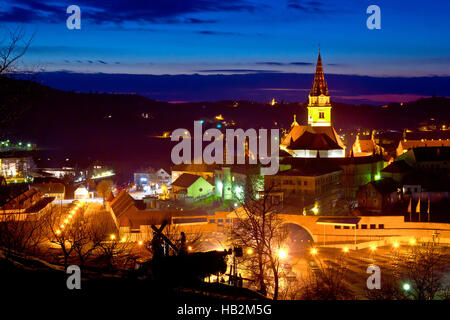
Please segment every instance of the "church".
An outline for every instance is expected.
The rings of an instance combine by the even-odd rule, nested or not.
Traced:
[[[296,120],[296,115],[289,131],[282,140],[280,146],[281,150],[285,151],[293,157],[300,158],[345,158],[345,146],[341,139],[332,126],[331,115],[331,105],[329,91],[325,80],[321,56],[319,51],[314,81],[309,94],[308,109],[308,121],[307,125],[299,125]]]

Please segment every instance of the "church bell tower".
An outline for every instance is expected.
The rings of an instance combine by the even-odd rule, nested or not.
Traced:
[[[331,126],[331,108],[330,97],[324,75],[321,57],[319,48],[319,54],[316,69],[314,81],[309,95],[308,112],[308,125],[313,126]]]

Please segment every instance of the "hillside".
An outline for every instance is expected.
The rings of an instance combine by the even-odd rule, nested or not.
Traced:
[[[274,127],[289,127],[295,112],[299,123],[305,123],[307,111],[305,103],[281,103],[274,106],[248,101],[231,101],[184,103],[170,103],[152,100],[138,95],[120,94],[77,93],[58,90],[26,80],[3,79],[0,83],[0,111],[5,115],[13,113],[16,117],[2,123],[2,138],[18,139],[35,143],[55,160],[68,158],[75,161],[99,159],[119,166],[126,161],[128,170],[141,165],[166,165],[170,159],[171,142],[167,139],[155,138],[164,132],[179,128],[192,130],[193,120],[204,120],[204,126],[216,125],[214,117],[221,114],[227,123],[233,121],[235,127],[245,128]],[[450,120],[450,99],[436,97],[403,104],[392,104],[385,106],[357,105],[334,103],[332,113],[333,121],[336,129],[372,128],[399,129],[416,127],[424,120],[435,118],[437,122],[449,124]]]

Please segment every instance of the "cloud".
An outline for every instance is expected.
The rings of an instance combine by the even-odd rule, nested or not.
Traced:
[[[278,73],[281,71],[277,70],[268,70],[248,69],[205,69],[203,70],[197,70],[194,72],[205,73]]]
[[[288,0],[288,8],[290,8],[302,11],[306,13],[321,13],[325,12],[324,6],[325,6],[322,2],[316,1],[293,0]]]
[[[315,65],[311,62],[291,62],[287,63],[281,62],[271,61],[268,61],[264,62],[256,62],[257,65],[269,65],[286,66],[292,65],[303,66],[308,66]]]
[[[231,32],[214,31],[208,30],[200,30],[202,31],[197,31],[196,33],[204,35],[238,35],[238,36],[242,35],[241,33]]]
[[[291,62],[288,64],[292,65],[303,66],[310,66],[315,64],[311,62]]]
[[[229,0],[225,1],[207,0],[164,0],[150,1],[132,0],[122,1],[98,0],[94,2],[89,0],[77,0],[77,4],[81,9],[82,18],[88,19],[92,22],[100,24],[105,23],[114,23],[118,24],[128,21],[152,23],[190,23],[194,24],[211,23],[215,23],[215,20],[204,20],[192,17],[185,17],[188,15],[205,12],[254,11],[259,7],[257,5],[247,2],[247,0]],[[0,20],[8,22],[35,22],[39,21],[52,23],[65,21],[67,17],[66,9],[68,5],[57,0],[49,0],[45,2],[37,0],[16,0],[12,3],[6,3],[0,12]]]

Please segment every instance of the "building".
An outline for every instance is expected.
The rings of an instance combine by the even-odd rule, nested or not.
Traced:
[[[13,182],[26,182],[31,178],[32,172],[35,168],[35,164],[31,155],[28,151],[8,151],[6,152],[0,152],[0,174],[6,179],[8,183]]]
[[[201,176],[185,173],[184,173],[176,179],[172,184],[172,188],[171,197],[174,199],[197,200],[200,198],[204,198],[213,194],[214,186],[208,181]]]
[[[358,191],[358,208],[360,212],[367,213],[375,213],[377,214],[384,213],[394,206],[401,198],[401,190],[399,184],[391,178],[387,178],[375,181],[372,181],[365,185],[360,187]]]
[[[376,143],[374,132],[373,129],[371,135],[363,135],[357,134],[355,141],[352,147],[352,151],[354,156],[357,157],[366,156],[370,156],[374,154],[384,154],[384,148],[380,146]]]
[[[213,181],[214,171],[216,166],[214,165],[202,164],[179,164],[172,167],[172,184],[179,177],[184,173],[187,173],[195,175],[201,176],[205,179],[212,182]]]
[[[254,166],[250,165],[224,165],[220,167],[218,165],[214,172],[214,182],[215,188],[214,193],[216,197],[220,197],[224,200],[229,200],[241,198],[242,201],[242,193],[248,180],[248,178],[253,177],[255,178],[260,177],[258,168]],[[261,179],[261,180],[263,184],[264,179]]]
[[[156,171],[156,170],[150,167],[147,169],[141,170],[138,172],[134,173],[134,183],[137,190],[148,192],[148,193],[155,192],[163,186],[167,187],[171,185],[172,181],[172,176],[162,168]]]
[[[304,165],[283,171],[280,171],[277,175],[265,176],[265,189],[274,192],[283,192],[283,202],[288,203],[295,202],[299,208],[310,207],[314,205],[324,207],[339,197],[340,182],[342,173],[342,169],[336,166],[323,165],[323,164],[310,160],[305,162]]]
[[[314,158],[310,159],[291,157],[282,157],[280,160],[280,167],[291,168],[301,168],[311,164],[305,164],[310,162],[314,166],[321,168],[334,168],[338,167],[342,170],[340,174],[340,187],[343,192],[343,198],[350,201],[356,201],[358,188],[363,185],[367,184],[368,182],[381,179],[381,170],[387,165],[381,155],[374,155],[373,156],[359,157],[333,158]]]
[[[404,178],[407,174],[411,173],[413,169],[405,160],[398,160],[400,161],[395,161],[389,164],[388,166],[381,170],[381,177],[384,178],[391,178],[396,181],[396,182],[401,183]]]
[[[410,140],[404,139],[400,141],[396,150],[396,156],[400,156],[405,153],[409,150],[414,148],[425,147],[450,147],[450,139],[431,139]]]
[[[432,174],[436,174],[444,176],[450,179],[450,147],[417,147],[408,150],[397,158],[397,160],[403,160],[409,165],[414,168],[418,172],[422,172]]]
[[[307,126],[298,124],[295,117],[288,134],[281,141],[280,148],[292,156],[302,158],[314,158],[318,157],[325,158],[345,158],[345,146],[341,139],[332,126],[330,97],[324,75],[320,51],[319,53],[314,81],[308,97],[308,122]]]
[[[80,185],[74,192],[74,197],[75,199],[94,198],[95,196],[95,191],[83,185]]]
[[[39,191],[45,197],[52,197],[56,199],[57,200],[63,200],[65,197],[65,187],[63,183],[53,182],[48,182],[50,183],[45,183],[33,184],[32,187],[33,188]]]
[[[53,197],[45,197],[37,190],[32,188],[15,196],[0,207],[0,222],[9,219],[13,219],[16,221],[21,221],[26,220],[32,218],[40,218],[46,211],[50,206],[54,199]]]
[[[158,209],[160,208],[139,210],[134,199],[123,189],[116,197],[110,198],[106,205],[117,228],[121,239],[134,242],[151,240],[154,232],[151,225],[158,226],[166,222],[174,232],[197,233],[207,233],[212,235],[216,232],[222,232],[232,224],[232,219],[227,217],[230,212],[218,212],[211,215],[201,210],[194,210]]]

